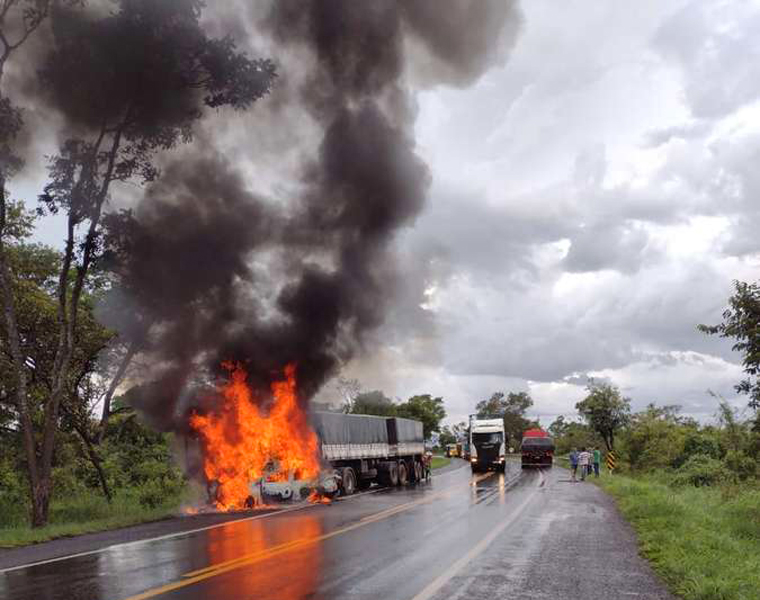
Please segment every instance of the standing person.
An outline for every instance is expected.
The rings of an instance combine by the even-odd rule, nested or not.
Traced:
[[[582,446],[581,452],[578,458],[579,465],[581,470],[581,480],[585,481],[591,459],[591,453],[587,452],[586,448]]]
[[[577,481],[577,477],[578,461],[579,455],[576,448],[573,448],[569,456],[570,463],[572,476],[572,481],[575,482]]]
[[[596,478],[598,478],[600,473],[601,452],[598,446],[596,446],[593,453],[593,459],[594,473]]]

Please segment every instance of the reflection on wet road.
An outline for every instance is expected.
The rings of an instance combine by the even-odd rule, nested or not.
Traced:
[[[346,499],[329,506],[312,506],[298,511],[274,514],[255,520],[231,522],[207,530],[170,538],[108,548],[101,552],[0,573],[0,597],[16,600],[108,600],[266,598],[289,600],[305,598],[389,598],[410,599],[430,588],[431,582],[446,579],[448,570],[455,566],[516,512],[525,509],[545,477],[537,471],[520,475],[519,465],[511,465],[506,474],[472,474],[463,462],[463,468],[435,477],[432,482],[402,489],[382,490]]]

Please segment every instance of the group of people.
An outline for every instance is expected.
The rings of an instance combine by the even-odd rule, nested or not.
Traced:
[[[598,446],[591,451],[587,451],[586,447],[582,447],[579,453],[577,448],[573,448],[569,456],[572,475],[572,481],[577,481],[577,473],[580,466],[580,477],[582,481],[593,473],[598,479],[600,470],[601,453]]]

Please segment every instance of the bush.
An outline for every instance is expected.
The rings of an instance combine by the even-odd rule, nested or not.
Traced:
[[[679,486],[691,485],[697,487],[715,485],[727,480],[726,466],[723,462],[705,454],[697,454],[692,456],[679,468],[675,472],[673,479],[673,484]]]
[[[741,452],[731,450],[727,452],[725,459],[726,466],[742,481],[755,477],[757,470],[757,464],[754,459]]]
[[[719,442],[716,437],[703,432],[693,431],[688,434],[684,443],[683,452],[673,461],[673,466],[677,468],[683,466],[691,457],[701,455],[710,457],[717,460],[721,459],[723,455]]]

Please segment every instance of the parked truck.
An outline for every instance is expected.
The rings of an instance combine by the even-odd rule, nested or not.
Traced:
[[[469,434],[469,453],[472,472],[483,471],[492,469],[504,472],[505,468],[505,432],[503,418],[495,418],[493,419],[474,419],[470,421]]]
[[[539,429],[531,429],[524,432],[521,444],[522,464],[522,468],[535,467],[551,467],[553,463],[553,455],[555,447],[553,440],[546,431]]]
[[[338,477],[341,494],[352,495],[356,489],[366,489],[373,483],[389,486],[403,485],[421,480],[423,476],[423,456],[425,451],[422,422],[404,418],[322,412],[313,412],[312,424],[318,437],[322,459],[331,465]]]

